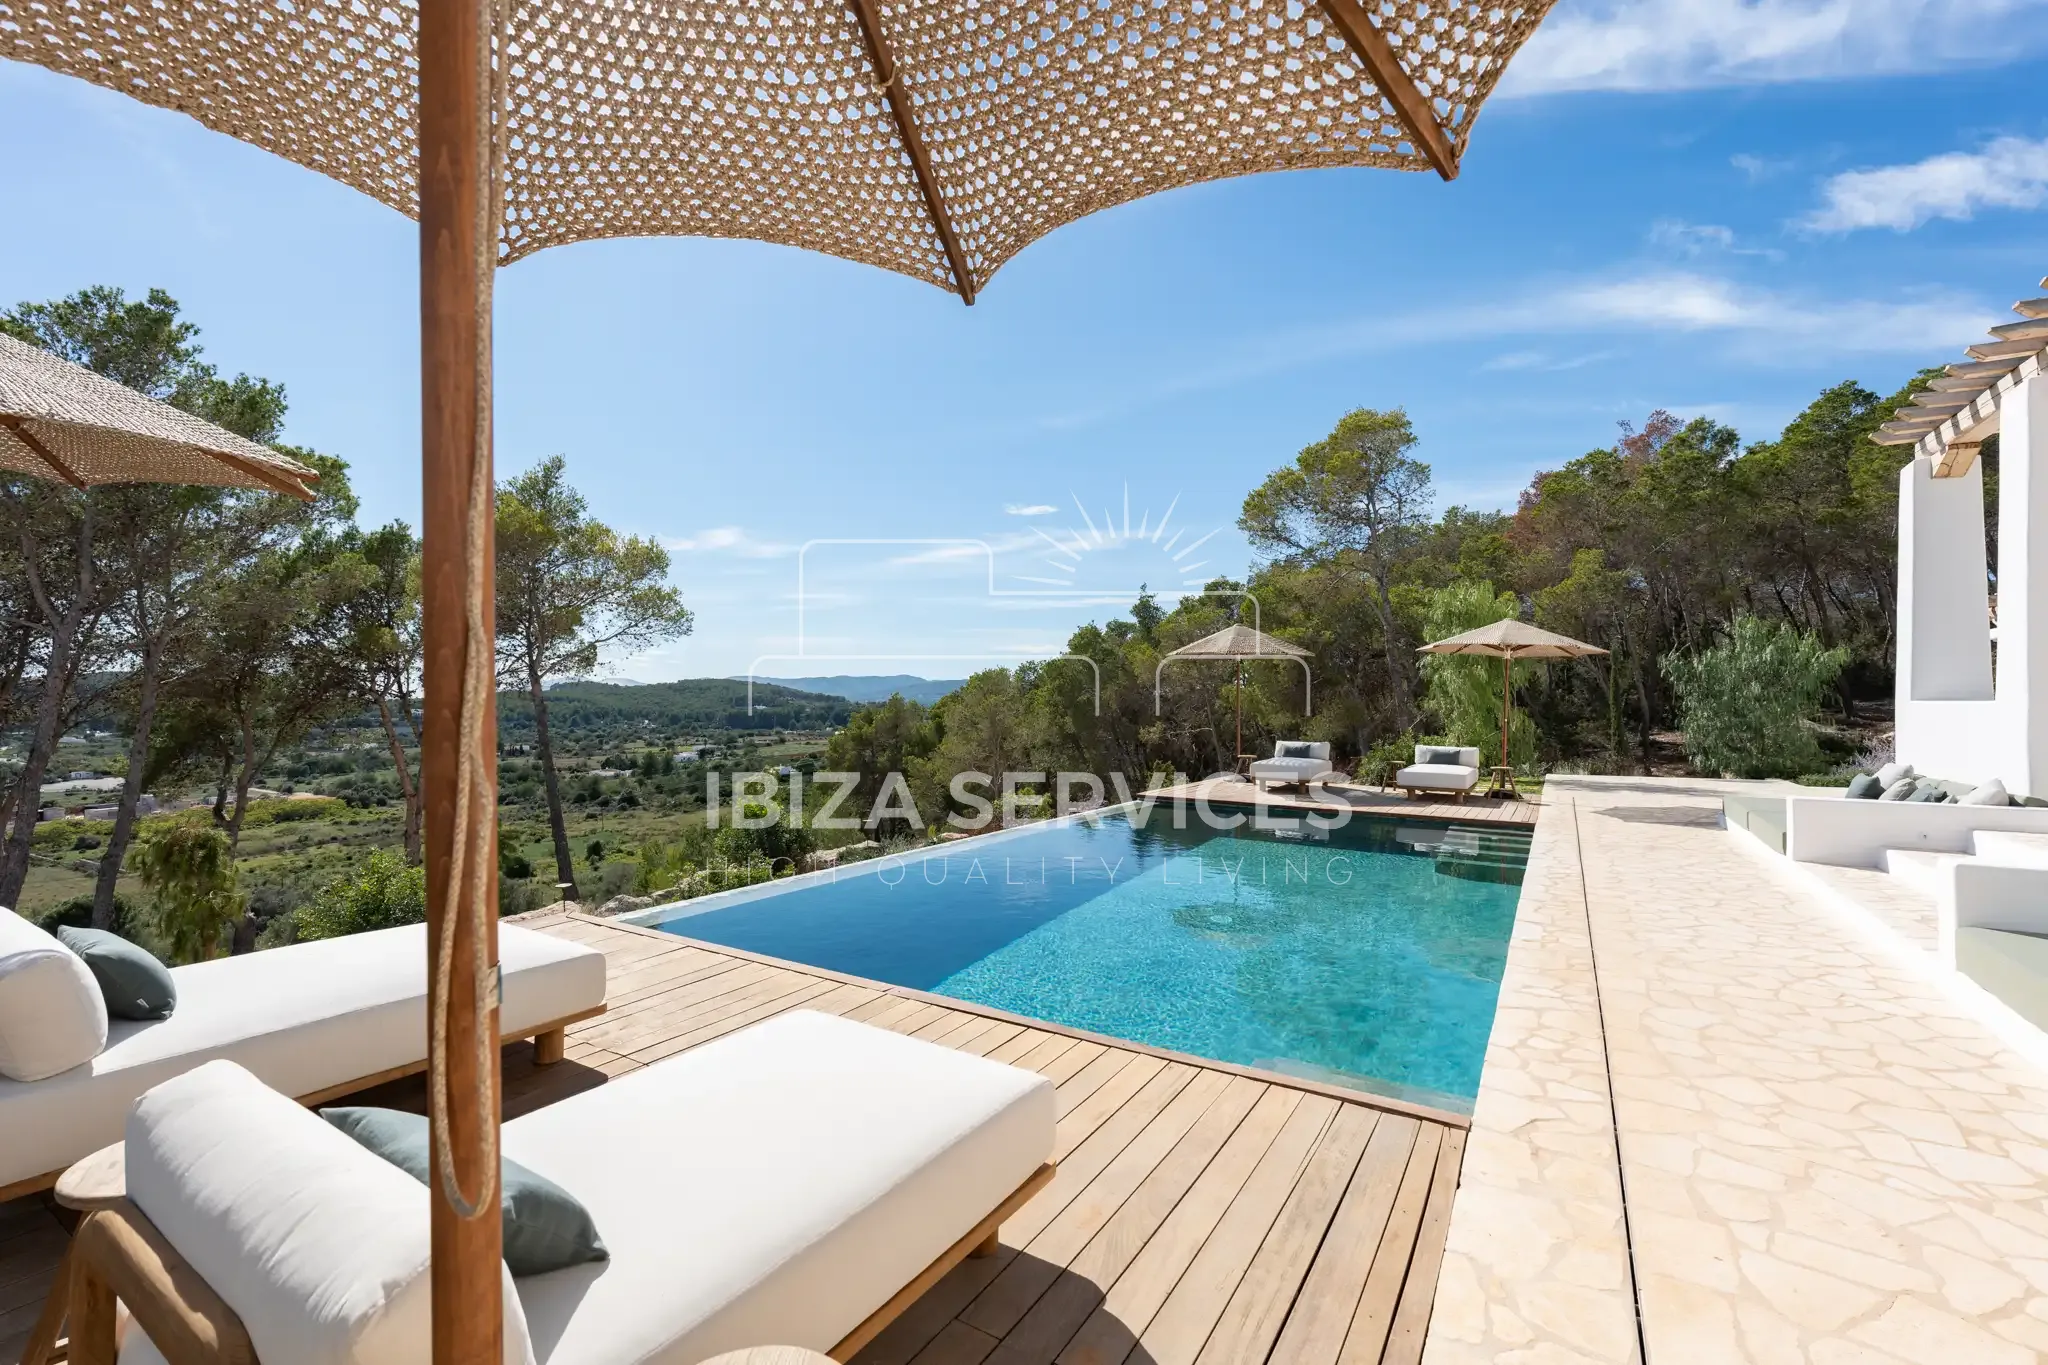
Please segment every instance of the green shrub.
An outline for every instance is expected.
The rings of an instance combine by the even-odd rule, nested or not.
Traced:
[[[252,801],[242,822],[245,829],[277,824],[338,818],[344,816],[350,807],[345,801],[330,797],[312,798],[277,798]]]
[[[154,927],[176,962],[187,963],[207,960],[230,946],[234,926],[241,920],[246,903],[226,834],[210,825],[178,822],[154,825],[136,845],[128,864],[152,895]]]
[[[57,927],[92,928],[93,895],[86,894],[77,896],[36,913],[32,918],[35,924],[53,934]],[[113,905],[114,917],[112,931],[121,937],[137,942],[142,920],[139,910],[126,898],[116,894]]]
[[[408,866],[400,854],[385,849],[370,854],[358,869],[329,884],[310,903],[296,910],[296,936],[302,940],[330,938],[424,921],[426,917],[426,884],[424,868]]]
[[[1502,661],[1484,656],[1427,655],[1423,663],[1427,706],[1444,725],[1440,743],[1479,748],[1483,766],[1495,763],[1500,752],[1503,685]],[[1438,640],[1517,616],[1520,605],[1513,593],[1496,594],[1490,582],[1459,579],[1430,594],[1425,630],[1428,639]],[[1536,728],[1527,712],[1515,710],[1509,723],[1508,760],[1518,769],[1530,769],[1536,753]],[[1532,682],[1536,669],[1524,662],[1513,672],[1516,683]],[[1403,762],[1412,761],[1412,746]]]
[[[1754,778],[1798,775],[1827,767],[1813,724],[1823,695],[1848,660],[1846,648],[1824,649],[1816,635],[1756,617],[1738,617],[1724,642],[1693,655],[1668,654],[1660,666],[1677,693],[1687,755],[1694,769],[1707,774]]]

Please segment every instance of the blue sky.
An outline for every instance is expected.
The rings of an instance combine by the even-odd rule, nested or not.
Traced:
[[[1006,265],[971,309],[926,284],[788,248],[686,239],[589,243],[542,251],[499,275],[496,454],[505,473],[560,451],[599,517],[671,545],[675,580],[699,616],[692,638],[615,667],[642,681],[709,674],[962,673],[974,666],[1054,653],[1072,626],[1120,610],[1139,581],[1160,589],[1246,568],[1248,550],[1231,526],[1245,492],[1354,406],[1407,408],[1444,503],[1508,508],[1531,475],[1612,440],[1616,423],[1664,407],[1768,438],[1825,385],[1850,377],[1887,392],[1920,365],[1949,360],[2048,272],[2048,113],[2037,74],[2048,31],[2045,0],[1565,0],[1481,114],[1459,181],[1369,170],[1268,175],[1160,195],[1062,228]],[[292,400],[287,438],[349,459],[368,521],[416,517],[418,426],[414,227],[350,190],[161,111],[41,70],[0,61],[0,115],[10,207],[0,218],[0,300],[43,299],[97,283],[170,290],[199,325],[213,361],[285,382]],[[830,538],[914,543],[801,546]]]

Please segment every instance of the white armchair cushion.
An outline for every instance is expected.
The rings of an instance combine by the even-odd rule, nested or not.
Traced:
[[[1436,764],[1417,764],[1403,768],[1396,773],[1396,785],[1421,789],[1451,791],[1464,791],[1477,784],[1479,773],[1476,766]]]
[[[32,1085],[0,1080],[0,1185],[57,1171],[120,1138],[131,1106],[149,1088],[216,1057],[238,1062],[270,1088],[298,1097],[424,1061],[427,1049],[425,925],[411,925],[284,947],[173,968],[179,1007],[167,1020],[105,1022],[103,1005],[97,1007],[107,1044],[84,1065]],[[606,999],[605,957],[594,949],[551,935],[505,924],[498,931],[503,989],[500,1025],[509,1035],[595,1008]]]
[[[100,987],[85,963],[53,936],[8,909],[0,908],[0,1076],[23,1082],[37,1081],[84,1064],[99,1054],[108,1039],[108,1015]]]
[[[428,1188],[231,1062],[216,1060],[151,1089],[135,1105],[125,1130],[128,1197],[242,1320],[261,1361],[295,1365],[431,1365]],[[517,1295],[503,1265],[505,1362],[525,1365],[533,1359]],[[140,1345],[124,1361],[150,1358]]]
[[[612,1258],[517,1280],[538,1357],[546,1365],[688,1365],[739,1347],[771,1342],[827,1351],[969,1231],[1054,1154],[1056,1097],[1045,1077],[864,1024],[809,1011],[792,1011],[511,1121],[504,1129],[505,1155],[566,1188],[591,1211]]]

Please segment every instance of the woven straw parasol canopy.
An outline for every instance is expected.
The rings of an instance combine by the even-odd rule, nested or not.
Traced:
[[[1174,659],[1234,661],[1239,664],[1234,677],[1234,690],[1236,721],[1236,752],[1243,759],[1242,718],[1242,663],[1247,660],[1282,659],[1302,661],[1305,681],[1305,709],[1312,708],[1312,681],[1306,661],[1311,657],[1311,652],[1240,624],[1234,624],[1171,652],[1155,671],[1155,713],[1160,708],[1159,675],[1166,661]]]
[[[1311,656],[1309,651],[1270,636],[1250,627],[1234,624],[1172,652],[1170,657],[1198,660],[1224,660],[1270,658],[1305,658]]]
[[[497,0],[496,13],[503,184],[500,261],[585,238],[681,234],[755,239],[807,248],[905,273],[972,299],[998,269],[1029,242],[1082,215],[1171,187],[1268,170],[1362,165],[1455,174],[1479,107],[1554,0],[860,0]],[[333,177],[416,217],[418,0],[374,4],[275,0],[165,0],[135,5],[49,0],[0,0],[0,53],[122,91]]]
[[[86,488],[94,485],[147,482],[263,488],[310,500],[313,495],[306,485],[319,477],[313,470],[272,450],[14,338],[0,334],[0,469]]]
[[[1516,660],[1573,659],[1608,654],[1605,649],[1538,628],[1512,617],[1420,647],[1418,652],[1445,655],[1498,657],[1502,660],[1501,767],[1508,767],[1511,719],[1513,710],[1512,665]]]
[[[1511,659],[1570,659],[1608,654],[1606,650],[1510,618],[1420,647],[1419,652],[1454,655],[1473,655]]]

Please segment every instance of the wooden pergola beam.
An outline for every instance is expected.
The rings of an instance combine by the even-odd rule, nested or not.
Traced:
[[[1936,478],[1946,478],[1961,477],[1972,468],[1981,450],[1982,441],[1950,441],[1937,461],[1931,475]]]
[[[1358,0],[1321,0],[1321,7],[1364,66],[1377,89],[1386,95],[1414,144],[1445,182],[1455,179],[1459,171],[1457,152],[1427,99],[1402,66],[1393,48]]]
[[[965,304],[973,305],[977,287],[945,206],[907,92],[903,89],[893,55],[883,31],[876,0],[855,0],[855,7],[878,86],[883,93],[913,167],[928,213],[941,239],[957,289]]]
[[[4,425],[35,457],[43,462],[62,481],[79,490],[85,490],[88,486],[86,482],[31,432],[22,418],[12,415],[0,415],[0,425]]]
[[[2048,338],[2038,337],[2008,338],[1966,347],[1964,353],[1974,360],[1989,361],[2016,358],[2023,359],[2040,351],[2048,344]]]

